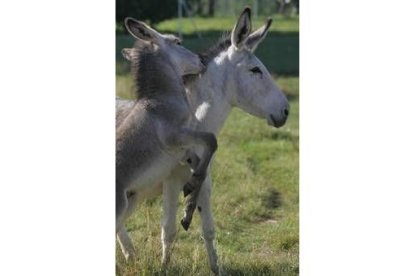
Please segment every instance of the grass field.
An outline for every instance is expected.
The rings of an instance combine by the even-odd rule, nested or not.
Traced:
[[[299,108],[298,47],[299,43],[297,17],[278,26],[276,21],[271,33],[259,47],[257,54],[272,73],[280,75],[276,81],[289,98],[291,110],[287,123],[282,129],[275,129],[268,126],[265,120],[255,118],[237,109],[233,110],[218,138],[219,145],[212,171],[213,183],[212,203],[216,229],[217,245],[220,263],[228,275],[299,275]],[[126,264],[118,246],[117,253],[118,275],[210,275],[206,252],[201,235],[199,215],[195,215],[191,229],[186,233],[177,222],[178,231],[170,265],[165,272],[161,267],[161,242],[160,238],[161,198],[145,202],[127,222],[127,227],[138,252],[138,261]],[[189,38],[185,37],[184,46],[196,51],[212,43],[222,31],[230,30],[236,19],[230,19],[197,19],[197,26],[205,28],[206,34],[201,41],[191,33],[187,33]],[[129,98],[132,94],[133,84],[128,72],[128,65],[117,58],[117,95]],[[117,39],[117,53],[121,48],[132,46],[132,39],[121,34]],[[158,24],[159,30],[168,30],[174,27],[175,21],[168,21]],[[178,217],[180,218],[184,200],[181,195]],[[261,26],[255,22],[256,27]]]
[[[202,34],[214,32],[221,32],[224,30],[231,30],[235,23],[235,18],[231,17],[215,17],[213,21],[211,18],[201,18],[197,17],[192,19],[186,18],[182,19],[183,34],[189,36],[195,35],[193,22],[197,28]],[[299,29],[299,21],[297,16],[293,17],[286,17],[282,15],[276,15],[271,17],[274,21],[270,29],[271,32],[277,32],[282,34],[291,33],[297,33]],[[178,19],[170,19],[162,22],[156,25],[157,30],[164,32],[177,32]],[[257,27],[263,25],[267,18],[265,17],[260,17],[258,18],[253,18],[252,24]]]
[[[195,17],[193,18],[183,18],[181,22],[176,18],[160,22],[154,26],[158,31],[165,32],[176,33],[177,31],[178,24],[181,24],[183,33],[187,37],[196,36],[194,25],[200,31],[203,36],[208,36],[215,32],[220,32],[230,30],[233,28],[236,18],[234,17],[223,17],[207,18]],[[281,34],[294,33],[298,33],[299,29],[299,16],[287,17],[279,14],[272,16],[273,24],[270,29],[271,32],[277,32]],[[262,25],[266,21],[267,17],[252,18],[253,26],[257,27]],[[117,24],[117,31],[120,33],[124,31],[124,28],[122,24]]]
[[[297,77],[280,77],[277,82],[290,98],[291,114],[286,125],[280,129],[274,129],[268,126],[265,121],[252,117],[235,108],[219,136],[219,147],[213,169],[213,188],[212,203],[215,220],[218,251],[220,260],[225,270],[231,275],[298,275],[299,229],[298,213],[299,209],[299,125],[298,118],[299,114],[298,89],[299,81]],[[118,247],[117,260],[119,267],[119,275],[159,275],[163,273],[160,263],[161,251],[160,231],[161,209],[161,199],[147,201],[128,221],[127,227],[138,250],[139,260],[132,264],[125,263]],[[199,228],[199,217],[196,215],[189,232],[185,232],[179,225],[171,265],[166,275],[210,275],[206,253]],[[132,83],[129,76],[117,76],[117,91],[120,96],[129,95]]]

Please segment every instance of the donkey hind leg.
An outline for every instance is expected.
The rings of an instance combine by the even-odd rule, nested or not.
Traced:
[[[177,133],[173,140],[173,145],[179,145],[183,147],[203,146],[203,153],[200,158],[200,161],[189,182],[186,186],[191,192],[191,193],[187,200],[185,212],[183,219],[181,221],[182,226],[186,231],[189,228],[196,205],[197,198],[199,193],[202,182],[204,181],[209,164],[212,157],[217,148],[217,141],[215,135],[211,133],[205,132],[196,131],[189,129],[182,129],[181,132]]]
[[[116,192],[116,232],[119,230],[122,225],[125,219],[125,215],[128,207],[128,201],[126,191],[117,187],[119,187],[119,185],[117,185]]]
[[[177,211],[178,197],[182,187],[181,182],[179,182],[173,178],[168,178],[163,183],[163,217],[161,225],[162,227],[161,237],[162,243],[162,265],[165,266],[169,263],[172,249],[172,244],[175,238],[176,234],[176,215]]]
[[[136,256],[135,250],[132,242],[124,226],[125,225],[121,225],[118,230],[117,235],[117,240],[121,248],[121,250],[126,260],[128,261],[135,258]]]
[[[211,208],[210,201],[212,183],[210,174],[208,173],[206,178],[202,186],[198,199],[197,204],[201,219],[203,237],[208,256],[209,264],[211,269],[214,274],[223,275],[222,267],[219,267],[217,253],[214,244],[215,233],[214,224]]]
[[[120,225],[117,234],[117,240],[121,248],[121,250],[126,260],[128,261],[136,258],[136,253],[132,242],[126,230],[124,224]],[[128,203],[127,209],[124,216],[125,218],[124,222],[131,214],[132,214],[138,204],[138,197],[136,193],[129,193],[131,194],[127,195]]]

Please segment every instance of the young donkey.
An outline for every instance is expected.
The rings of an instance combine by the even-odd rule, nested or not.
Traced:
[[[196,130],[212,132],[218,135],[233,107],[237,107],[254,116],[265,119],[270,126],[279,127],[283,126],[288,116],[289,108],[287,99],[274,82],[266,68],[254,54],[255,50],[265,37],[272,22],[270,18],[265,25],[251,33],[251,26],[250,9],[246,8],[240,16],[232,32],[230,37],[224,37],[219,43],[200,55],[203,62],[207,68],[200,78],[195,78],[186,84],[187,94],[192,111],[196,116],[195,125]],[[174,170],[163,182],[163,207],[162,236],[163,250],[162,260],[164,264],[170,260],[171,246],[176,234],[176,217],[178,197],[191,173],[189,166],[177,165]],[[202,230],[211,270],[218,274],[219,268],[217,254],[214,245],[214,225],[210,201],[212,182],[209,172],[202,186],[197,202],[200,212]],[[133,107],[133,102],[126,100],[117,100],[117,112],[123,112]],[[132,251],[132,246],[125,231],[120,234],[119,242],[122,248]]]
[[[125,220],[130,214],[138,197],[142,196],[169,175],[178,162],[186,157],[186,152],[197,146],[201,146],[204,150],[189,182],[195,187],[201,185],[204,180],[209,162],[217,146],[215,135],[210,133],[192,130],[189,125],[192,115],[185,93],[182,76],[188,74],[199,74],[204,68],[197,56],[179,45],[179,40],[174,36],[161,34],[150,28],[144,23],[131,18],[126,18],[125,23],[127,30],[138,40],[133,48],[122,51],[124,55],[132,62],[132,71],[135,78],[137,98],[134,104],[129,110],[117,115],[116,144],[116,233],[124,231],[123,224]],[[189,203],[195,206],[196,197],[192,197],[193,203]]]

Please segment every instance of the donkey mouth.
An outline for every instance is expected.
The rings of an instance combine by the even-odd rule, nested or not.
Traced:
[[[282,120],[277,120],[271,113],[270,115],[270,119],[273,126],[277,128],[282,127],[285,123],[287,118],[283,118]]]

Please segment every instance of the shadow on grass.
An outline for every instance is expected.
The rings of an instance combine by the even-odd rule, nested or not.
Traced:
[[[224,268],[226,275],[237,276],[255,276],[259,275],[264,276],[270,275],[275,276],[288,276],[299,275],[299,266],[293,266],[289,263],[280,263],[274,268],[267,265],[246,265],[234,267],[232,266],[226,267],[225,265]]]
[[[279,208],[282,204],[281,194],[275,188],[271,187],[261,196],[261,202],[264,207],[268,209],[275,209]]]
[[[248,265],[223,266],[226,275],[237,276],[259,276],[257,275],[265,276],[269,275],[275,276],[279,275],[288,276],[299,275],[299,266],[292,266],[292,264],[286,263],[281,263],[273,268],[267,265]],[[135,270],[126,271],[117,266],[116,275],[122,276],[127,275],[152,275],[156,276],[177,275],[205,275],[199,273],[187,271],[179,266],[169,265],[167,269],[158,268],[152,267],[148,267],[142,268]]]
[[[286,131],[280,130],[278,131],[269,133],[268,135],[263,135],[267,138],[273,140],[283,141],[290,142],[295,149],[298,150],[299,150],[299,136],[291,133],[290,131]]]
[[[299,137],[296,135],[292,135],[292,133],[287,131],[280,130],[278,131],[277,131],[269,133],[270,139],[275,140],[282,140],[294,142],[298,142]]]

